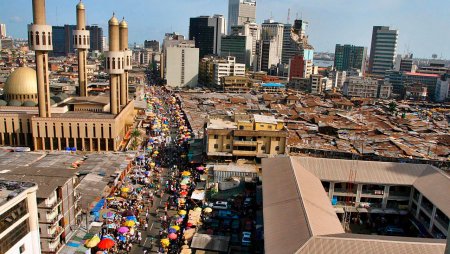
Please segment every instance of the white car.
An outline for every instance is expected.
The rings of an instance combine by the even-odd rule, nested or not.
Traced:
[[[214,201],[212,208],[215,209],[224,210],[228,209],[228,202],[224,201],[216,201],[215,203]]]
[[[250,246],[252,242],[251,237],[251,232],[247,232],[245,230],[242,234],[242,245],[245,246]]]

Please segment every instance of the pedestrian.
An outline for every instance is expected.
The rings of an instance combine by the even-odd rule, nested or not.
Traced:
[[[147,231],[148,227],[148,223],[146,222],[144,226],[145,231]]]

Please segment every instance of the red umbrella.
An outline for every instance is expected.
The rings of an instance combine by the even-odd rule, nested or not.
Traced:
[[[103,249],[108,249],[112,248],[115,244],[116,243],[112,240],[108,238],[105,238],[101,240],[97,246],[98,248]]]
[[[185,196],[189,193],[186,191],[181,191],[180,194],[181,196]]]
[[[192,227],[194,225],[192,223],[188,222],[187,225],[187,227]]]
[[[168,238],[172,240],[175,240],[177,238],[177,234],[173,233],[172,233],[168,235]]]

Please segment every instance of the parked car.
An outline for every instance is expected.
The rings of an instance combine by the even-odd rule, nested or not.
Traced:
[[[214,201],[212,208],[220,210],[224,210],[228,209],[228,202],[224,201],[216,201],[215,203]]]
[[[251,236],[251,232],[247,232],[245,230],[242,234],[242,245],[245,246],[250,246],[252,243]]]

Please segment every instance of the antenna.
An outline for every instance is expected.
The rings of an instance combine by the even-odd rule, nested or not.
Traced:
[[[296,20],[298,20],[299,16],[297,11],[296,14]]]
[[[291,11],[289,7],[288,9],[287,22],[287,24],[290,24],[290,11]]]

